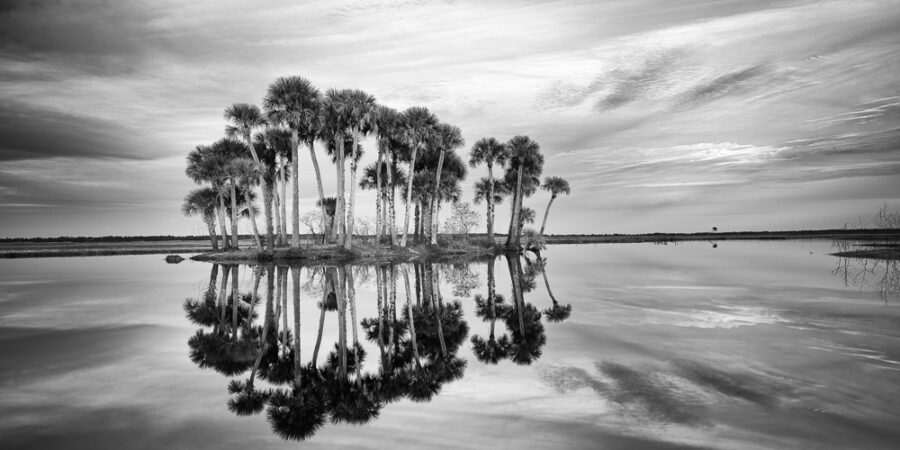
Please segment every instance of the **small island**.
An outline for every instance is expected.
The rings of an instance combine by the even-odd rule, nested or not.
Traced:
[[[544,233],[552,204],[559,195],[572,192],[567,180],[552,175],[541,180],[545,160],[539,144],[523,134],[504,142],[488,136],[475,142],[465,159],[456,152],[466,145],[459,127],[441,121],[425,107],[413,106],[401,111],[377,103],[374,97],[359,89],[330,89],[323,93],[300,75],[275,79],[263,97],[262,106],[239,102],[224,109],[225,137],[209,145],[199,145],[187,155],[186,175],[201,186],[185,195],[182,212],[201,217],[208,231],[212,252],[194,259],[221,262],[273,260],[408,260],[419,258],[479,257],[528,250],[539,251],[544,245]],[[468,233],[480,224],[480,216],[463,197],[462,184],[471,168],[485,167],[487,176],[475,183],[474,204],[486,203],[487,237],[480,240],[469,240]],[[315,210],[300,213],[299,178],[315,175],[318,198]],[[357,218],[357,188],[375,191],[375,224]],[[522,204],[540,188],[551,193],[539,231],[525,226],[536,222],[536,211]],[[509,199],[510,217],[505,242],[499,243],[495,235],[494,210],[503,200]],[[337,181],[333,196],[326,196],[317,147],[322,148],[333,165]],[[377,162],[366,167],[359,167],[366,136],[376,140]],[[239,248],[238,222],[249,220],[254,244],[252,248]],[[320,240],[313,246],[301,247],[301,224]],[[357,242],[360,229],[374,229],[374,242],[368,245]],[[309,163],[300,164],[301,146],[308,150]],[[449,209],[450,217],[442,224],[440,217],[441,209]],[[264,230],[260,232],[256,217],[264,216]]]

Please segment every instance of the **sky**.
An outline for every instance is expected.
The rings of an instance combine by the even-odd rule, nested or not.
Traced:
[[[260,104],[269,84],[279,76],[301,75],[320,88],[359,88],[390,107],[426,106],[443,121],[461,127],[467,145],[457,151],[465,156],[478,138],[526,135],[539,143],[545,156],[544,175],[566,177],[573,192],[554,201],[547,227],[548,234],[671,232],[837,228],[874,214],[882,204],[900,207],[900,1],[876,0],[802,1],[623,0],[615,1],[440,1],[216,2],[14,1],[0,3],[0,237],[205,234],[201,220],[180,214],[181,198],[195,186],[184,174],[185,155],[199,144],[210,144],[224,135],[223,109],[238,101]],[[317,192],[308,152],[301,163],[301,211],[313,210]],[[374,194],[359,191],[357,216],[374,217]],[[542,216],[550,195],[541,191],[524,202]],[[463,198],[471,202],[473,184],[487,169],[470,169]],[[362,165],[375,160],[375,142],[368,138]],[[326,191],[335,192],[331,167],[324,169]],[[497,207],[498,223],[509,220],[508,204]]]

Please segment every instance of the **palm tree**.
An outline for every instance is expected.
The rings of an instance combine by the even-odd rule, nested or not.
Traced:
[[[218,204],[216,208],[216,212],[220,226],[221,233],[223,237],[223,247],[225,251],[230,250],[230,245],[225,223],[224,186],[224,168],[227,163],[228,159],[225,155],[215,152],[211,146],[206,146],[200,145],[188,154],[187,159],[186,175],[198,184],[209,182],[218,195]]]
[[[401,247],[406,247],[410,215],[410,208],[412,200],[412,187],[415,170],[416,161],[419,151],[424,150],[428,142],[432,137],[438,122],[436,117],[427,108],[421,107],[412,107],[403,112],[402,136],[405,142],[409,147],[411,151],[408,159],[409,163],[409,176],[406,194],[406,202],[403,231],[401,237]]]
[[[406,183],[406,175],[402,168],[389,164],[384,161],[380,164],[381,168],[380,174],[376,169],[379,165],[377,161],[365,167],[358,185],[361,189],[368,190],[376,190],[379,201],[377,205],[377,218],[378,223],[375,227],[388,233],[392,232],[392,224],[390,218],[390,197],[393,193],[394,187],[398,186],[404,186]],[[379,179],[381,183],[379,190]]]
[[[488,219],[489,241],[493,244],[493,216],[493,206],[498,203],[502,202],[505,197],[509,195],[509,191],[505,183],[498,181],[492,182],[489,177],[483,177],[474,184],[475,195],[472,202],[477,206],[484,200],[487,204],[487,210],[486,214]]]
[[[446,152],[452,152],[457,148],[463,146],[465,142],[462,136],[462,132],[458,127],[447,124],[439,124],[436,129],[434,144],[438,147],[439,153],[439,158],[437,168],[435,174],[435,179],[432,197],[433,199],[430,212],[432,218],[431,239],[431,244],[436,245],[437,243],[438,222],[437,217],[438,203],[441,177],[441,173],[443,166]]]
[[[571,191],[569,184],[566,180],[560,177],[550,176],[552,177],[546,177],[541,188],[542,189],[551,193],[551,198],[548,203],[540,230],[538,235],[542,236],[544,232],[550,208],[553,202],[559,194],[569,195]]]
[[[486,165],[488,169],[487,188],[486,198],[488,211],[487,216],[487,229],[489,242],[494,246],[494,217],[495,191],[498,187],[493,175],[493,167],[496,163],[499,167],[504,167],[510,155],[509,149],[505,144],[501,143],[491,136],[490,138],[483,138],[476,142],[470,152],[470,156],[469,163],[473,168],[482,163]],[[476,194],[476,204],[478,197]]]
[[[234,174],[240,187],[242,188],[242,202],[245,206],[250,221],[253,234],[257,247],[261,252],[263,249],[262,244],[257,226],[256,217],[257,209],[254,203],[254,187],[259,181],[259,173],[258,166],[246,158],[239,158],[234,160],[229,164],[228,171]],[[267,230],[272,231],[270,222],[267,226]],[[265,183],[264,176],[262,181]]]
[[[238,186],[244,187],[246,177],[251,174],[255,176],[255,165],[252,160],[245,158],[234,158],[226,165],[225,170],[226,179],[230,187],[231,211],[231,221],[233,244],[234,248],[238,248],[238,221],[237,217],[238,213]],[[252,205],[251,205],[250,212],[252,218]],[[255,220],[253,225],[255,228]]]
[[[524,194],[523,189],[523,176],[527,175],[532,176],[539,176],[543,165],[543,157],[540,152],[540,146],[526,136],[516,136],[507,143],[510,151],[510,164],[508,172],[512,171],[516,176],[514,195],[514,201],[509,235],[505,245],[518,247],[520,236],[516,225],[520,223],[520,216]]]
[[[257,106],[244,103],[236,103],[225,109],[224,118],[231,123],[226,126],[226,135],[230,137],[239,137],[243,138],[258,169],[258,185],[263,187],[263,194],[266,199],[264,211],[267,225],[271,223],[271,190],[267,189],[264,177],[264,170],[252,140],[253,130],[268,125],[265,118]],[[267,246],[270,253],[274,248],[274,238],[272,228],[267,226]]]
[[[378,105],[375,114],[374,128],[377,136],[378,154],[376,166],[382,169],[374,170],[375,178],[374,186],[376,190],[376,242],[380,242],[381,235],[388,230],[391,235],[391,244],[395,240],[392,221],[389,225],[384,217],[392,205],[385,192],[385,183],[393,189],[392,173],[383,167],[392,166],[391,162],[394,151],[393,147],[397,145],[399,128],[401,122],[401,116],[395,109],[382,105]]]
[[[350,204],[348,209],[347,232],[347,237],[344,243],[345,249],[350,249],[352,245],[354,222],[354,213],[356,184],[355,180],[358,167],[358,161],[361,154],[361,139],[374,128],[377,115],[377,108],[374,97],[361,90],[350,90],[346,93],[348,106],[347,123],[352,140],[351,148],[354,153],[351,158]]]
[[[270,122],[275,125],[285,125],[291,130],[292,170],[292,234],[291,247],[295,249],[299,248],[299,182],[298,151],[300,130],[308,128],[318,114],[320,102],[320,93],[307,79],[297,76],[279,77],[270,87],[264,101],[264,107]]]
[[[212,187],[196,188],[191,191],[185,196],[182,208],[182,213],[187,216],[200,215],[203,221],[207,226],[211,242],[213,252],[218,252],[218,241],[215,230],[216,212],[218,201],[218,193],[216,189]]]
[[[334,225],[332,229],[332,237],[338,244],[342,244],[345,237],[345,166],[345,142],[348,132],[349,112],[350,106],[348,96],[349,90],[330,89],[326,92],[322,105],[324,121],[322,128],[323,137],[331,140],[330,147],[333,151],[333,159],[336,163],[337,185],[336,193],[337,205]]]

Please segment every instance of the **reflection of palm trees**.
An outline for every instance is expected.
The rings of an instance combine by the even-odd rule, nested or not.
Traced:
[[[541,320],[541,314],[532,304],[526,304],[524,300],[522,280],[523,276],[521,262],[518,256],[507,256],[507,262],[513,284],[514,310],[516,314],[507,314],[504,319],[507,326],[511,333],[511,351],[510,356],[513,361],[521,365],[526,365],[530,364],[541,356],[543,346],[546,342],[546,338]]]
[[[495,364],[508,356],[510,348],[509,338],[505,333],[498,340],[495,336],[495,325],[498,314],[498,303],[500,307],[500,314],[504,316],[509,308],[504,303],[504,298],[495,293],[494,259],[490,259],[487,264],[488,294],[487,303],[481,295],[476,295],[475,299],[476,307],[476,315],[486,320],[490,320],[490,332],[487,340],[475,334],[471,339],[474,354],[479,361],[491,364]]]

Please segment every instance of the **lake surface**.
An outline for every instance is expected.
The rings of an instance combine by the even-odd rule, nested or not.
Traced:
[[[549,448],[895,448],[900,437],[900,306],[897,263],[838,259],[829,241],[694,243],[553,246],[538,258],[461,265],[414,265],[285,269],[232,268],[190,261],[168,266],[160,255],[0,260],[0,448],[13,448]],[[236,286],[242,300],[235,315],[231,294]],[[245,385],[252,371],[255,381],[251,390]]]

